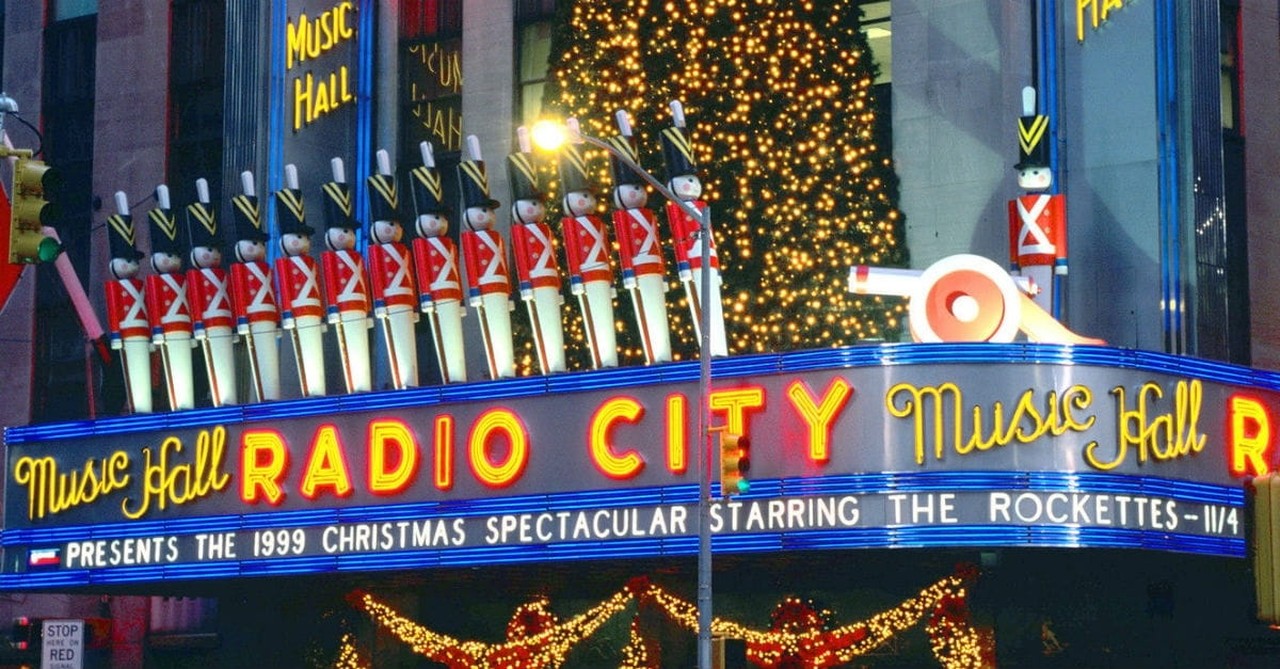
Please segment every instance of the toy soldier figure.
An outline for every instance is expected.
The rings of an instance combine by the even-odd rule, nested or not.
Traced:
[[[1032,299],[1044,309],[1059,318],[1061,314],[1061,297],[1057,278],[1067,275],[1067,224],[1064,195],[1048,193],[1054,180],[1049,162],[1049,117],[1035,114],[1035,89],[1027,86],[1023,91],[1023,115],[1019,120],[1020,161],[1015,167],[1018,171],[1017,181],[1020,188],[1031,192],[1009,202],[1010,250],[1010,268],[1012,272],[1030,278],[1040,290]]]
[[[131,413],[148,413],[152,412],[151,353],[150,324],[147,315],[143,281],[136,276],[140,268],[139,261],[144,254],[136,249],[134,227],[125,192],[115,192],[115,201],[118,213],[107,219],[111,258],[109,267],[114,279],[106,281],[105,288],[110,344],[112,348],[121,351],[123,375]]]
[[[466,138],[471,160],[461,161],[458,167],[460,186],[464,209],[463,218],[467,228],[462,231],[461,237],[467,271],[469,302],[477,311],[490,374],[493,379],[515,377],[514,355],[509,312],[513,309],[510,299],[510,278],[506,260],[505,246],[499,232],[493,229],[496,219],[494,212],[500,204],[489,196],[486,171],[481,157],[478,139],[472,134]]]
[[[238,332],[245,340],[253,383],[258,401],[280,399],[278,339],[280,335],[279,324],[279,310],[274,296],[271,269],[266,260],[266,242],[270,237],[264,229],[252,172],[246,171],[241,174],[242,194],[233,197],[232,201],[236,224],[237,239],[235,247],[236,263],[232,264],[230,272],[233,298]]]
[[[608,229],[596,213],[598,203],[587,170],[585,157],[578,144],[569,143],[561,148],[559,165],[563,199],[562,229],[572,293],[578,296],[594,368],[617,367],[617,350],[612,299],[614,294]],[[572,134],[578,134],[576,118],[566,121]]]
[[[367,330],[371,327],[369,295],[362,256],[355,250],[357,223],[354,219],[351,194],[345,182],[345,174],[342,159],[334,158],[331,162],[334,180],[323,186],[326,227],[325,241],[327,250],[322,253],[322,264],[326,291],[328,323],[334,325],[348,393],[363,392],[373,389]]]
[[[404,230],[401,225],[396,187],[387,150],[380,150],[376,153],[379,173],[368,177],[371,219],[371,244],[368,251],[370,265],[369,269],[374,299],[374,315],[381,320],[392,375],[393,387],[401,389],[418,385],[417,350],[414,327],[417,317],[414,307],[416,296],[412,263],[408,247],[402,242]]]
[[[461,277],[459,271],[457,250],[448,235],[448,207],[443,204],[444,195],[441,177],[435,166],[432,145],[426,141],[419,143],[424,165],[414,169],[410,176],[416,216],[415,223],[417,237],[412,241],[420,310],[427,315],[443,383],[465,382],[467,378],[461,320],[463,314]]]
[[[313,228],[305,223],[305,212],[295,164],[285,166],[286,188],[275,193],[276,209],[280,232],[280,246],[284,257],[276,259],[276,273],[280,291],[279,303],[282,311],[282,327],[292,333],[294,353],[303,395],[309,397],[325,395],[326,388],[322,336],[324,310],[316,263],[310,255]]]
[[[613,199],[615,210],[611,216],[618,239],[624,286],[630,292],[647,363],[671,361],[672,357],[666,301],[665,270],[656,215],[646,207],[648,196],[643,180],[631,167],[616,157],[611,156],[611,171],[614,184]],[[621,134],[609,139],[609,143],[622,155],[638,165],[638,154],[633,144],[631,127],[626,110],[618,110],[616,118]]]
[[[711,356],[725,356],[728,352],[720,289],[721,279],[713,235],[708,221],[705,241],[709,248],[710,267],[704,269],[710,273],[708,296],[701,295],[702,277],[703,232],[701,222],[676,203],[667,203],[666,208],[667,217],[671,228],[679,277],[685,287],[696,331],[701,342],[701,309],[704,304],[709,311]],[[685,133],[685,120],[681,104],[673,100],[670,104],[674,124],[662,132],[661,141],[669,188],[685,205],[699,212],[705,217],[709,215],[707,203],[701,200],[702,185],[697,172],[691,144]]]
[[[532,161],[531,144],[527,129],[522,126],[517,129],[519,151],[509,155],[507,160],[508,176],[512,192],[512,226],[511,233],[521,298],[527,307],[540,366],[544,374],[566,370],[560,306],[563,302],[560,273],[552,240],[551,228],[545,223],[545,196],[540,187],[536,170]]]
[[[222,241],[219,235],[215,214],[210,205],[208,182],[202,178],[196,181],[198,201],[187,207],[187,227],[191,248],[190,254],[191,266],[187,273],[187,282],[194,322],[194,335],[202,349],[213,405],[217,407],[237,403],[234,351],[233,313],[228,289],[227,272],[222,267]]]
[[[161,185],[156,188],[157,207],[149,213],[152,250],[151,261],[154,273],[147,278],[147,310],[151,321],[153,342],[161,351],[171,410],[194,408],[194,390],[192,358],[193,336],[193,323],[182,265],[183,250],[176,221],[170,210],[170,200],[167,186]]]

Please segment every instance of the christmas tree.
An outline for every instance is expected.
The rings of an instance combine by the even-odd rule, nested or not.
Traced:
[[[720,257],[730,350],[738,353],[831,347],[896,336],[903,307],[897,299],[849,294],[848,271],[855,264],[905,265],[904,217],[896,208],[897,181],[888,152],[874,141],[876,125],[891,122],[873,113],[872,85],[878,70],[860,26],[861,10],[851,1],[777,3],[770,0],[704,0],[679,4],[649,0],[581,0],[563,3],[554,39],[544,108],[550,116],[579,118],[585,133],[599,137],[615,136],[614,111],[625,108],[631,114],[642,165],[662,180],[658,134],[672,123],[667,102],[680,99],[684,105]],[[668,295],[674,346],[680,358],[696,357],[697,343],[687,306],[673,279]],[[599,159],[601,200],[609,201],[607,161]],[[633,345],[622,352],[624,364],[643,360]],[[664,201],[654,193],[648,207],[661,211]],[[570,340],[581,331],[567,322]]]

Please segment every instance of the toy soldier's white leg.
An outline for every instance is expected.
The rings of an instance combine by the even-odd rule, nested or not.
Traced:
[[[123,340],[121,353],[124,378],[132,413],[149,413],[153,412],[151,374],[151,345],[148,337],[128,337]]]
[[[541,368],[544,374],[566,371],[566,367],[562,318],[560,308],[562,299],[558,289],[547,287],[533,288],[533,300],[526,302],[535,328]]]
[[[639,329],[644,340],[647,363],[666,362],[672,359],[668,317],[665,299],[665,280],[661,275],[649,274],[636,277],[637,285],[631,291]]]
[[[237,403],[233,334],[232,328],[227,327],[206,328],[206,337],[203,353],[207,358],[207,369],[210,373],[210,391],[214,406],[220,406]]]
[[[165,333],[162,353],[165,357],[165,370],[171,406],[173,410],[194,408],[194,394],[192,341],[190,333]]]
[[[584,330],[587,334],[595,368],[617,367],[617,351],[611,288],[610,283],[603,281],[592,281],[583,283],[583,293],[578,295],[584,319]]]
[[[366,392],[372,389],[372,378],[368,339],[368,318],[365,313],[357,311],[348,311],[339,313],[341,327],[337,328],[337,335],[340,339],[340,350],[348,392]]]
[[[295,352],[295,360],[297,364],[301,388],[305,397],[323,396],[326,390],[321,321],[320,316],[300,316],[295,318],[296,326],[293,332]]]
[[[1051,313],[1053,312],[1053,299],[1054,285],[1053,267],[1049,265],[1034,265],[1030,266],[1023,266],[1020,271],[1021,275],[1030,279],[1040,291],[1032,297],[1033,301],[1045,310]]]
[[[430,321],[443,383],[465,382],[467,379],[462,326],[461,322],[462,314],[461,302],[454,300],[435,302],[434,311],[427,314]]]
[[[249,324],[252,346],[253,366],[254,372],[257,376],[257,387],[260,392],[258,401],[276,400],[281,399],[278,343],[279,331],[275,324],[268,322],[255,322]]]
[[[490,372],[493,378],[510,378],[515,376],[513,344],[510,317],[510,300],[505,294],[486,294],[481,296],[483,307],[483,321],[481,325],[485,333],[485,341],[489,351]]]
[[[412,308],[404,305],[394,305],[387,308],[387,315],[383,323],[388,339],[388,353],[393,372],[394,388],[401,389],[418,386],[418,369],[416,343]]]
[[[720,286],[721,280],[719,271],[713,269],[710,278],[710,293],[706,300],[700,295],[700,291],[702,278],[700,269],[693,269],[692,274],[692,282],[685,285],[692,293],[698,295],[697,306],[691,304],[692,313],[696,332],[700,344],[702,339],[700,316],[698,312],[698,306],[705,305],[709,308],[711,351],[711,356],[727,356],[728,353]]]

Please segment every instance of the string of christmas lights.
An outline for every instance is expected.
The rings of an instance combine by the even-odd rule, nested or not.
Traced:
[[[850,265],[904,265],[908,256],[902,244],[905,223],[897,207],[897,179],[887,149],[876,144],[876,125],[889,122],[875,115],[873,83],[878,70],[859,24],[861,10],[850,0],[815,3],[775,3],[768,0],[707,0],[678,3],[652,0],[580,0],[568,4],[554,35],[544,109],[555,115],[579,118],[585,133],[601,137],[617,134],[611,123],[615,109],[631,112],[642,164],[658,175],[657,134],[671,124],[666,103],[675,98],[683,101],[720,251],[731,352],[760,352],[841,346],[868,339],[895,338],[904,308],[898,299],[850,295],[846,283]],[[669,278],[670,319],[677,357],[694,357],[698,348],[684,299]],[[620,321],[620,354],[624,364],[644,361],[637,343]],[[573,318],[565,320],[568,340],[581,345],[582,330]],[[600,185],[608,185],[607,162],[596,157]],[[649,203],[656,211],[662,204],[655,194]]]
[[[831,611],[819,610],[811,603],[790,596],[776,606],[769,630],[753,629],[733,621],[717,618],[712,623],[713,636],[745,640],[749,662],[766,669],[785,667],[825,668],[846,664],[886,643],[895,635],[924,620],[934,658],[946,669],[972,669],[994,666],[994,640],[970,626],[966,584],[976,577],[972,570],[963,569],[932,584],[895,607],[864,620],[830,628]],[[625,588],[583,613],[562,623],[550,609],[550,602],[544,597],[517,608],[506,628],[507,641],[495,644],[476,641],[461,641],[410,620],[365,592],[350,599],[381,628],[408,645],[415,653],[452,668],[527,669],[562,667],[570,651],[631,604],[654,606],[677,625],[697,633],[697,606],[641,577],[629,582]],[[640,632],[638,609],[629,626],[629,639],[622,652],[621,669],[649,669],[660,666],[660,657]],[[336,667],[356,669],[365,666],[349,633],[343,637]]]

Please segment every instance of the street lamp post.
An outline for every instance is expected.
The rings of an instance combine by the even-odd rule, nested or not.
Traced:
[[[712,588],[710,515],[711,495],[710,486],[714,459],[711,439],[710,390],[711,368],[710,349],[711,345],[709,305],[705,304],[706,296],[710,293],[711,235],[709,207],[701,211],[675,195],[670,189],[630,158],[603,140],[581,133],[575,125],[565,126],[544,120],[534,127],[532,133],[536,143],[546,148],[555,148],[566,139],[578,143],[586,143],[603,150],[626,166],[668,200],[674,203],[699,223],[699,234],[701,238],[701,263],[700,290],[704,304],[699,311],[699,327],[701,335],[700,355],[698,434],[701,440],[699,464],[697,609],[698,613],[698,669],[711,669]]]

